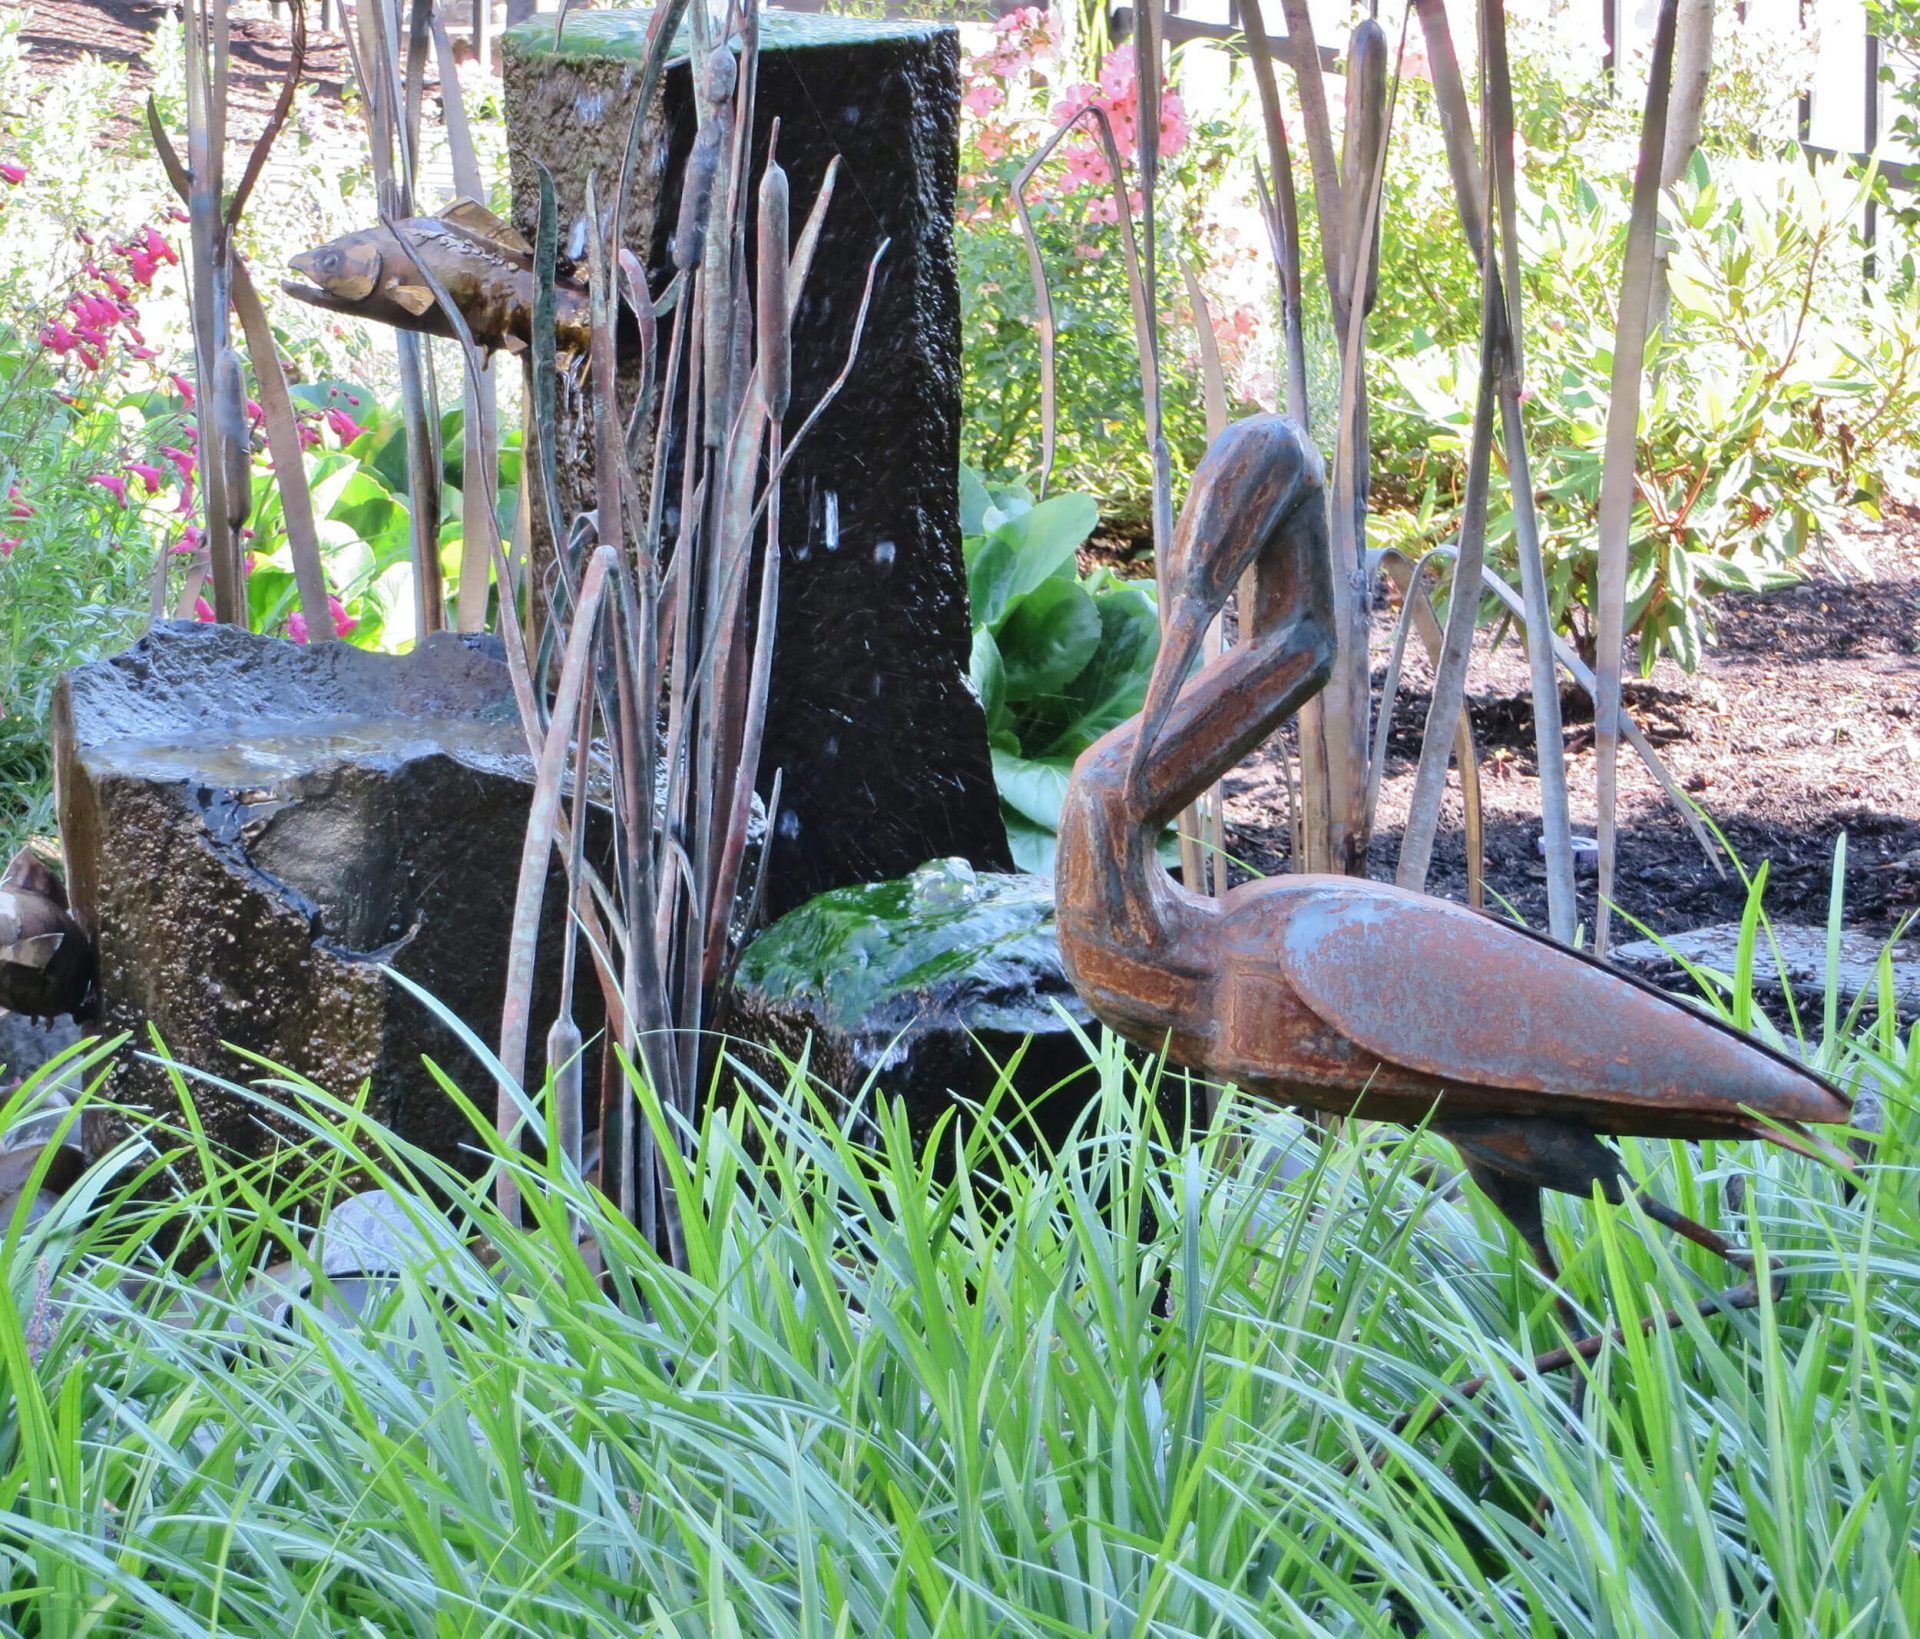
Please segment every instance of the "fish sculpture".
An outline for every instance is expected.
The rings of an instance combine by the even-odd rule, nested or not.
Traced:
[[[437,213],[355,231],[292,258],[290,265],[312,283],[281,282],[285,293],[321,309],[436,336],[455,338],[455,327],[440,307],[427,274],[442,287],[463,318],[476,344],[488,352],[521,353],[531,345],[535,285],[533,248],[523,235],[475,200],[461,196]],[[585,354],[590,342],[590,308],[588,290],[572,279],[555,280],[556,345],[561,352]]]

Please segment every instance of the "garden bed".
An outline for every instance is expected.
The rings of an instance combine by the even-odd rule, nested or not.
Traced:
[[[1881,935],[1920,908],[1920,510],[1908,508],[1859,540],[1878,577],[1867,581],[1826,569],[1777,592],[1724,596],[1715,603],[1718,640],[1692,678],[1664,659],[1647,682],[1628,681],[1627,705],[1680,783],[1718,826],[1749,870],[1770,864],[1767,907],[1776,920],[1825,923],[1835,839],[1847,833],[1846,916],[1849,925]],[[1534,925],[1546,921],[1545,872],[1537,853],[1539,795],[1525,654],[1515,642],[1490,655],[1483,631],[1469,680],[1470,709],[1482,760],[1488,885]],[[1719,875],[1636,757],[1622,750],[1619,902],[1627,913],[1661,934],[1738,918],[1746,895],[1736,874]],[[1427,708],[1431,672],[1423,654],[1410,654],[1395,715],[1370,866],[1375,877],[1392,877]],[[1228,780],[1229,849],[1262,872],[1285,867],[1286,799],[1276,756],[1269,750]],[[1562,692],[1575,828],[1591,836],[1595,824],[1592,713],[1584,692]],[[1428,888],[1464,899],[1465,872],[1458,795],[1451,795]],[[1376,689],[1384,671],[1392,610],[1376,617]],[[1591,923],[1594,882],[1581,879],[1582,917]]]

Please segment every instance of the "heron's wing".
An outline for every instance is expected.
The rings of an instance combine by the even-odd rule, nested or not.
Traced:
[[[1288,981],[1314,1014],[1380,1060],[1454,1085],[1571,1095],[1676,1113],[1695,1107],[1727,1114],[1745,1105],[1782,1121],[1844,1121],[1848,1110],[1845,1098],[1807,1068],[1701,1012],[1576,952],[1451,903],[1372,884],[1321,879],[1292,906],[1284,927]]]

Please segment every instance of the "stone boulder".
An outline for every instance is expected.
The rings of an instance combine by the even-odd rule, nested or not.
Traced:
[[[451,1030],[380,971],[386,963],[424,987],[488,1042],[496,1038],[531,773],[502,652],[493,640],[437,634],[403,657],[366,653],[338,643],[303,647],[221,626],[162,623],[123,654],[68,672],[53,703],[55,776],[72,911],[96,945],[99,1030],[133,1032],[110,1085],[117,1102],[165,1114],[177,1107],[166,1073],[141,1057],[151,1027],[181,1063],[245,1082],[264,1075],[244,1054],[259,1054],[344,1097],[368,1082],[370,1112],[403,1138],[471,1165],[472,1131],[421,1063],[430,1055],[485,1109],[493,1086]],[[244,1099],[201,1084],[194,1099],[214,1140],[253,1157],[299,1130]],[[564,875],[549,877],[535,1018],[550,1019],[556,1001]],[[88,1112],[87,1149],[96,1154],[121,1136],[122,1123],[102,1109]],[[577,1017],[590,1038],[600,1021],[591,981],[576,991]]]
[[[932,861],[904,879],[834,890],[784,917],[745,949],[726,1031],[762,1050],[743,1054],[743,1062],[780,1089],[786,1076],[773,1052],[795,1063],[806,1052],[812,1074],[851,1100],[878,1095],[901,1099],[917,1139],[958,1104],[982,1104],[992,1093],[1002,1068],[1020,1056],[1011,1084],[1033,1108],[1034,1128],[1051,1143],[1063,1139],[1100,1085],[1078,1031],[1100,1032],[1066,977],[1054,932],[1054,886],[1047,877],[976,872],[962,859]],[[1165,1077],[1162,1115],[1182,1122],[1181,1076]],[[1000,1118],[1012,1120],[1016,1106],[1002,1103]]]

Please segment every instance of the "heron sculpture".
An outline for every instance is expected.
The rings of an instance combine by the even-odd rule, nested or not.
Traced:
[[[1060,823],[1056,884],[1058,934],[1068,974],[1093,1012],[1130,1041],[1279,1104],[1413,1125],[1425,1120],[1458,1149],[1468,1173],[1521,1235],[1550,1283],[1559,1275],[1542,1223],[1542,1190],[1622,1201],[1629,1181],[1603,1135],[1765,1140],[1810,1154],[1830,1154],[1802,1125],[1849,1122],[1847,1096],[1797,1061],[1577,951],[1454,903],[1359,878],[1316,874],[1276,875],[1209,898],[1178,885],[1159,862],[1154,843],[1167,823],[1326,684],[1335,646],[1321,463],[1311,443],[1293,424],[1270,414],[1234,424],[1209,449],[1196,474],[1164,566],[1165,628],[1142,714],[1111,731],[1077,761]],[[1204,633],[1246,571],[1253,571],[1253,634],[1188,678]],[[1641,1193],[1647,1215],[1745,1271],[1751,1260],[1708,1227]],[[1700,1306],[1757,1302],[1750,1282]],[[1558,1353],[1557,1365],[1599,1346],[1597,1335]]]

